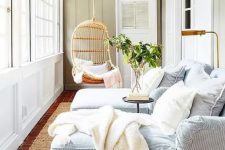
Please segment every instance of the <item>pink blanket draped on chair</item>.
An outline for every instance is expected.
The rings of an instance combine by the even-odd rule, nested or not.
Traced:
[[[104,74],[103,77],[104,83],[106,88],[121,88],[122,86],[122,79],[120,71],[117,67],[116,69],[113,70]]]

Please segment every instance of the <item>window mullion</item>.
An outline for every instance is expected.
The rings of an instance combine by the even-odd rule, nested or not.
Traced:
[[[35,1],[30,1],[30,27],[31,25],[30,29],[31,35],[30,33],[31,47],[30,45],[31,49],[31,60],[32,62],[36,61],[36,44],[35,40],[36,26],[36,19],[35,15],[37,10],[36,9],[35,5],[37,5],[37,0],[33,0]]]

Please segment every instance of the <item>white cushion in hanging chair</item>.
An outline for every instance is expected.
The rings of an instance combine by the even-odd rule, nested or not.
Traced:
[[[77,67],[79,68],[83,68],[85,66],[93,66],[93,62],[88,60],[81,59],[75,58],[74,60]]]
[[[83,67],[83,71],[89,74],[94,75],[101,75],[108,72],[109,71],[108,67],[109,69],[108,63],[105,63],[101,65],[84,66]]]
[[[105,74],[111,70],[111,65],[107,62],[103,64],[99,65],[93,65],[93,63],[94,62],[81,59],[77,59],[76,57],[75,61],[76,65],[75,72],[73,75],[74,82],[78,84],[80,84],[82,83],[84,78],[83,79],[84,74],[85,76],[88,80],[93,79],[97,81],[93,81],[94,83],[96,82],[98,83],[103,81],[103,78],[104,74]]]

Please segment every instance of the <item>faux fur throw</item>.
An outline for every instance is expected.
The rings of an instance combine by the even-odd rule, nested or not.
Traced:
[[[150,115],[144,114],[128,113],[117,110],[109,106],[105,106],[99,109],[85,110],[81,110],[70,112],[61,113],[49,127],[48,130],[49,135],[53,137],[58,138],[62,146],[70,142],[70,135],[78,131],[89,135],[92,137],[96,150],[148,150],[148,146],[143,136],[139,131],[139,127],[142,125],[146,126],[154,124],[153,123]]]

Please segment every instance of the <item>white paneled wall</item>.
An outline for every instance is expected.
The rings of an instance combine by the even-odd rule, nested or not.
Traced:
[[[0,73],[0,99],[1,103],[0,108],[0,149],[2,150],[6,149],[11,150],[17,149],[17,148],[22,142],[28,134],[44,113],[54,101],[60,94],[63,90],[63,54],[58,54],[33,63],[31,63],[25,66],[7,70]]]
[[[1,101],[4,101],[4,109],[1,108],[0,111],[0,117],[2,121],[1,121],[2,123],[0,125],[0,129],[2,129],[2,131],[0,131],[0,143],[1,145],[4,144],[5,141],[11,137],[13,137],[14,136],[16,131],[15,130],[14,123],[15,125],[15,120],[12,118],[15,118],[15,100],[14,95],[15,91],[14,86],[16,85],[13,85],[11,86],[1,90],[1,95],[0,97]],[[4,123],[3,121],[2,119],[4,119]]]

